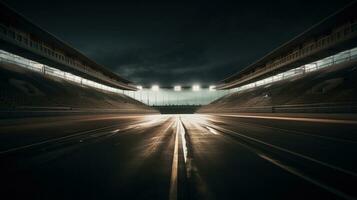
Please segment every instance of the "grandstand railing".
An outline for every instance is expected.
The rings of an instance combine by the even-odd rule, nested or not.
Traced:
[[[123,90],[104,85],[78,76],[74,75],[70,73],[59,70],[37,62],[32,60],[27,59],[17,55],[1,50],[0,51],[0,62],[5,63],[11,63],[43,74],[44,75],[48,75],[53,76],[67,80],[75,83],[78,84],[91,87],[105,91],[107,91],[115,93],[123,93]]]
[[[296,61],[301,59],[312,55],[324,49],[328,49],[335,45],[349,40],[357,36],[357,20],[356,20],[346,23],[341,26],[334,29],[327,35],[322,35],[316,39],[312,39],[312,41],[302,44],[301,47],[297,47],[296,49],[289,52],[285,55],[275,58],[259,67],[258,67],[246,72],[243,72],[241,76],[231,82],[223,84],[219,87],[227,88],[227,86],[231,87],[253,79],[258,77],[269,72],[276,70],[281,67],[286,66]]]
[[[354,48],[349,50],[343,51],[339,53],[311,63],[303,65],[303,66],[289,70],[285,72],[260,80],[255,82],[238,87],[228,90],[231,92],[229,93],[237,92],[265,85],[290,78],[303,75],[307,73],[315,71],[324,68],[338,64],[350,61],[355,60],[357,59],[357,48]]]
[[[0,39],[4,40],[13,44],[36,53],[37,54],[47,58],[51,60],[54,60],[59,63],[69,66],[74,69],[80,72],[87,74],[100,80],[105,80],[105,81],[115,85],[119,85],[117,81],[103,74],[98,71],[96,71],[89,66],[76,59],[66,55],[66,53],[53,48],[49,45],[42,41],[37,39],[33,39],[33,37],[28,34],[16,29],[12,27],[8,27],[0,23]]]

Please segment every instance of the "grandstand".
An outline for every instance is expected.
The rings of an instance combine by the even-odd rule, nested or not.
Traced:
[[[321,21],[294,38],[280,46],[260,59],[236,73],[223,80],[217,87],[219,89],[230,89],[235,88],[255,82],[291,69],[298,68],[305,65],[342,52],[356,47],[357,43],[357,2],[355,1]]]
[[[268,84],[232,93],[217,100],[208,105],[203,107],[198,110],[199,113],[225,112],[357,112],[357,60],[354,61],[337,64],[331,67],[324,68],[305,74],[282,80]]]
[[[34,24],[30,21],[7,6],[0,2],[0,116],[9,117],[15,113],[42,111],[45,113],[56,112],[77,113],[81,112],[86,113],[90,112],[151,113],[158,113],[155,109],[151,108],[140,102],[124,94],[125,90],[135,91],[137,88],[133,83],[125,79],[103,66],[97,63],[66,43]]]
[[[34,24],[30,21],[7,6],[0,2],[0,42],[2,59],[10,59],[19,63],[26,62],[26,65],[34,69],[40,69],[44,72],[46,68],[53,68],[62,73],[67,73],[74,76],[83,78],[92,82],[95,82],[91,85],[99,84],[119,90],[136,90],[136,87],[129,81],[125,79],[103,66],[92,60],[71,46]]]
[[[223,80],[216,88],[219,90],[228,90],[229,94],[222,97],[205,106],[201,107],[197,112],[201,113],[250,112],[341,112],[349,113],[356,112],[357,100],[357,89],[356,85],[357,71],[357,1],[352,3],[323,20],[301,34],[272,51],[262,58],[233,75]]]
[[[74,82],[50,75],[45,76],[41,73],[12,64],[6,64],[2,63],[0,67],[0,108],[3,110],[12,110],[35,109],[45,108],[46,109],[62,109],[71,110],[76,109],[87,110],[100,109],[131,113],[146,112],[156,112],[155,110],[136,100],[125,95],[96,88],[84,85],[80,85]]]

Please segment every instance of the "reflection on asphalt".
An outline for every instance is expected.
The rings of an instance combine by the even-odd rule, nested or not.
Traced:
[[[357,137],[354,133],[357,129],[356,123],[331,120],[310,119],[306,120],[276,117],[266,117],[218,116],[193,114],[195,115],[137,115],[128,117],[118,116],[85,117],[73,120],[48,119],[48,123],[41,122],[25,123],[21,126],[15,123],[4,128],[0,136],[3,144],[0,152],[2,181],[4,194],[11,194],[14,199],[24,198],[29,199],[213,199],[317,199],[355,199],[357,192],[354,187],[357,183],[356,148]]]

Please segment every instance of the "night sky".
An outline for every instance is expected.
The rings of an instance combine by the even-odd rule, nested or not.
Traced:
[[[249,65],[283,43],[300,33],[351,1],[347,0],[335,0],[315,1],[311,0],[259,1],[253,0],[245,3],[213,1],[137,1],[92,1],[16,0],[3,1],[28,18],[33,22],[71,45],[99,63],[111,69],[120,75],[139,84],[148,85],[155,83],[167,86],[178,84],[188,85],[194,83],[213,84]]]

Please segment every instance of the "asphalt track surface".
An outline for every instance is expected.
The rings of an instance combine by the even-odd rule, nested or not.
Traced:
[[[195,115],[103,115],[32,118],[0,121],[0,199],[357,199],[357,121],[336,119],[295,117],[272,117],[253,115],[246,116],[236,115]]]

